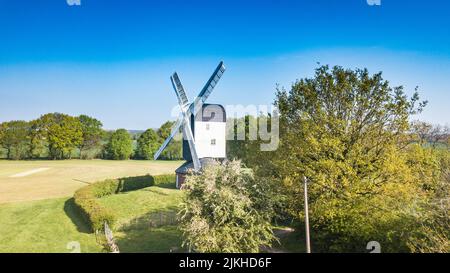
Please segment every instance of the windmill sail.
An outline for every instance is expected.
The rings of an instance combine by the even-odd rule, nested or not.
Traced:
[[[225,67],[222,61],[221,61],[210,78],[207,82],[202,90],[199,94],[198,97],[202,99],[202,102],[205,102],[220,79],[225,71]]]
[[[226,69],[222,61],[221,61],[207,82],[204,87],[194,101],[190,106],[189,110],[195,115],[201,108],[201,105],[205,102],[222,76]]]
[[[172,85],[177,96],[178,102],[180,106],[182,114],[172,128],[171,134],[165,141],[157,152],[154,157],[155,161],[157,159],[179,130],[182,125],[185,139],[188,141],[190,151],[195,171],[201,169],[201,164],[196,150],[195,141],[190,123],[190,117],[192,113],[195,116],[211,93],[225,71],[225,66],[221,61],[209,79],[204,87],[195,99],[193,103],[189,103],[188,99],[183,86],[176,72],[171,76]]]
[[[180,117],[177,121],[172,127],[170,135],[168,137],[161,146],[154,156],[154,160],[155,160],[159,157],[162,152],[170,142],[179,130],[182,124],[182,118]]]
[[[183,129],[184,135],[186,139],[188,142],[194,168],[196,171],[200,170],[201,166],[201,164],[196,151],[195,142],[190,124],[189,112],[186,109],[183,114],[184,123],[183,124]]]
[[[189,102],[185,92],[184,89],[183,85],[182,85],[177,73],[175,72],[171,78],[172,84],[175,91],[180,105],[185,105]]]

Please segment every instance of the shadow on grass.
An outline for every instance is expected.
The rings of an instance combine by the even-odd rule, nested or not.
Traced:
[[[165,183],[159,183],[155,185],[156,187],[170,189],[176,189],[176,183],[174,182],[169,182]]]
[[[146,188],[141,191],[153,192],[152,193],[164,196],[169,196],[170,194],[159,191],[161,190],[156,189],[153,187],[148,187],[150,188]],[[156,185],[155,187],[157,187]]]
[[[134,219],[127,224],[118,229],[116,233],[118,235],[116,239],[117,244],[121,252],[127,252],[138,253],[136,252],[156,253],[179,252],[181,249],[182,238],[181,233],[177,228],[176,215],[176,210],[166,210],[168,211],[155,212],[151,212]]]
[[[91,233],[91,231],[89,227],[83,218],[80,214],[80,212],[74,201],[74,198],[69,198],[64,204],[64,211],[76,227],[78,232],[85,233]]]
[[[118,179],[119,183],[118,187],[116,191],[116,195],[118,193],[132,191],[141,189],[152,186],[158,187],[162,188],[175,189],[176,187],[175,181],[171,182],[161,182],[155,183],[155,178],[151,175],[143,175],[145,176],[140,176],[120,178]]]

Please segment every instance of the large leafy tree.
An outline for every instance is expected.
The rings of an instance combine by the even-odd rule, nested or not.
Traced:
[[[174,138],[164,150],[161,154],[160,157],[161,159],[174,160],[178,159],[182,159],[182,142],[180,138],[178,137],[182,134],[175,136]],[[157,130],[157,134],[159,138],[160,144],[159,142],[160,146],[169,136],[171,132],[172,126],[176,123],[172,121],[168,121],[161,125],[161,127]]]
[[[52,113],[41,116],[38,122],[41,132],[45,137],[48,144],[49,156],[53,159],[59,159],[70,158],[74,149],[82,143],[83,139],[82,126],[80,122],[77,118],[65,114],[57,113]]]
[[[106,146],[107,157],[111,159],[118,160],[122,160],[129,159],[133,152],[133,145],[131,136],[127,130],[123,129],[119,129],[112,133],[108,143]]]
[[[90,117],[86,115],[80,115],[78,118],[81,124],[82,134],[83,139],[78,148],[80,152],[80,158],[83,158],[83,151],[89,150],[98,147],[101,143],[102,137],[104,132],[102,128],[103,124],[98,120],[94,118]]]
[[[164,140],[170,135],[172,126],[173,126],[175,122],[171,121],[166,121],[168,122],[163,123],[159,129],[157,131],[158,136],[163,140]]]
[[[290,198],[289,209],[294,216],[302,220],[303,200],[303,176],[310,180],[310,200],[313,213],[312,220],[315,228],[326,231],[322,234],[328,234],[326,247],[333,251],[333,244],[348,250],[364,250],[362,243],[373,234],[376,224],[371,225],[367,224],[374,219],[394,217],[389,211],[388,204],[402,203],[409,204],[418,189],[417,185],[408,185],[412,182],[411,173],[400,152],[408,132],[410,115],[420,112],[427,102],[419,102],[417,91],[410,99],[406,96],[402,87],[391,87],[387,81],[383,80],[381,72],[371,76],[366,69],[349,70],[339,67],[322,66],[317,69],[314,77],[297,81],[289,91],[283,89],[278,91],[275,103],[280,112],[280,145],[277,152],[266,154],[267,160],[260,160],[272,164],[261,163],[258,172],[281,180]],[[358,241],[361,245],[353,246],[349,241]],[[384,209],[387,214],[375,214]],[[397,199],[387,199],[397,195]]]
[[[0,144],[6,151],[6,155],[8,159],[22,159],[26,157],[27,151],[27,140],[29,128],[29,123],[25,121],[11,121],[0,124]]]
[[[160,145],[160,139],[157,133],[152,129],[148,129],[138,137],[137,143],[136,156],[139,158],[148,160],[153,158],[154,155],[158,149]]]
[[[180,227],[185,237],[184,244],[194,251],[203,252],[259,252],[261,246],[269,246],[274,238],[271,228],[272,209],[267,204],[269,203],[267,191],[263,183],[257,183],[254,179],[252,173],[242,168],[240,161],[231,161],[226,163],[208,166],[199,174],[189,174],[184,185],[185,194],[180,213]]]
[[[45,146],[45,136],[42,124],[41,125],[40,119],[36,119],[29,122],[28,141],[28,157],[31,158],[37,158],[43,155],[44,154]]]

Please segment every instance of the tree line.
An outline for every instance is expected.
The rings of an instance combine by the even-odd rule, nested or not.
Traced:
[[[97,158],[119,160],[132,159],[152,159],[154,154],[162,143],[169,135],[173,122],[168,121],[163,124],[157,130],[149,129],[142,133],[131,133],[124,129],[120,129],[113,131],[104,130],[102,122],[95,118],[85,115],[75,117],[60,113],[49,113],[31,121],[16,120],[0,123],[0,150],[0,155],[7,159],[19,160],[28,159],[51,159],[55,160],[76,158],[85,159]],[[161,155],[161,159],[174,160],[182,158],[181,147],[181,141],[174,140]]]

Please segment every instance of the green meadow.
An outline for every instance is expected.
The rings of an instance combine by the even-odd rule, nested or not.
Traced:
[[[166,161],[116,161],[92,160],[88,161],[74,160],[60,161],[0,161],[0,252],[73,252],[71,245],[79,243],[81,252],[104,252],[95,234],[91,233],[87,225],[80,215],[74,204],[72,196],[75,190],[90,183],[108,178],[116,178],[140,175],[149,173],[153,174],[172,173],[181,162]],[[121,252],[167,252],[180,250],[181,236],[172,220],[182,193],[174,188],[174,185],[160,185],[146,188],[136,191],[105,197],[99,200],[103,205],[111,207],[118,215],[118,223],[114,229],[114,235]],[[49,168],[43,171],[21,177],[11,177],[11,176],[40,168]]]

